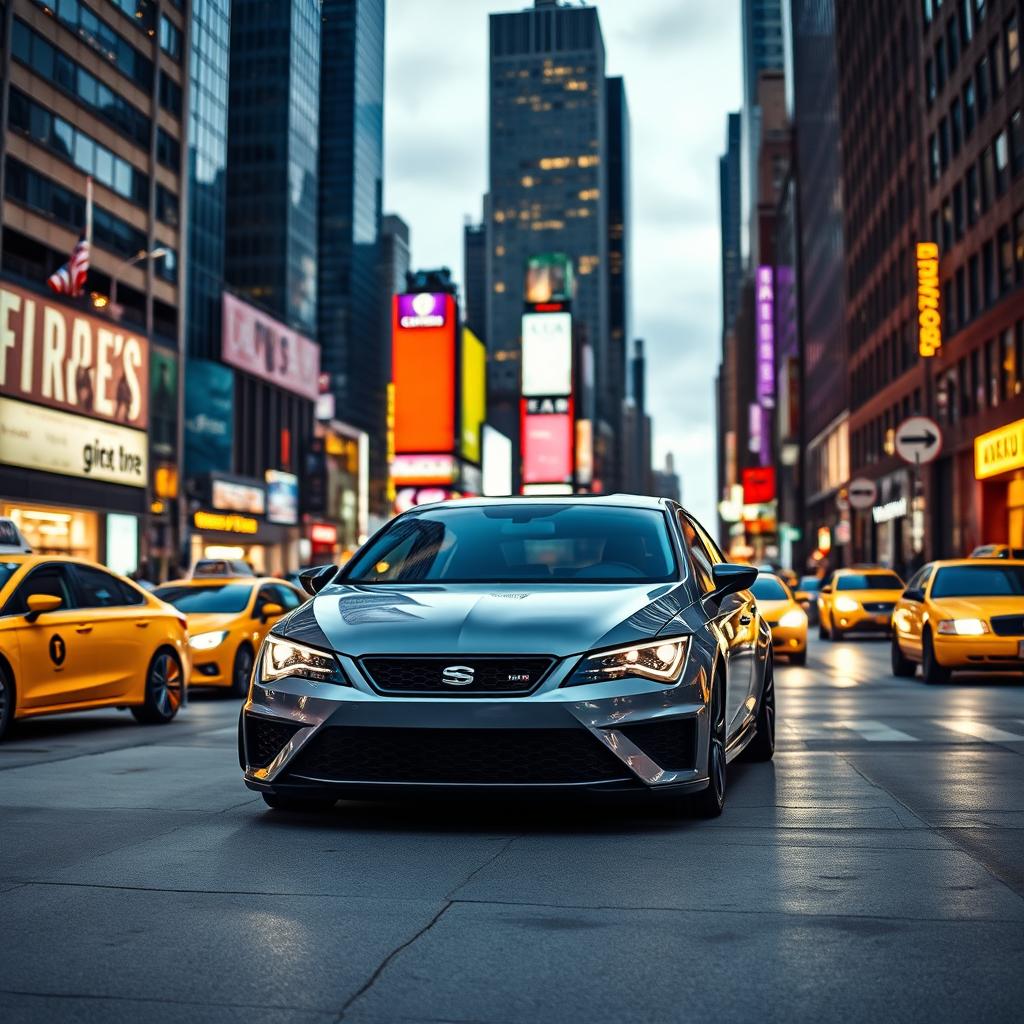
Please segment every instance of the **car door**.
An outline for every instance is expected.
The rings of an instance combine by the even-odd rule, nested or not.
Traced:
[[[919,660],[922,656],[922,640],[924,624],[925,604],[923,600],[914,600],[907,597],[908,593],[916,591],[923,597],[933,572],[933,565],[926,565],[915,574],[908,583],[903,595],[901,614],[905,628],[899,630],[901,645],[906,653]]]
[[[74,564],[70,567],[74,578],[78,607],[89,616],[81,631],[83,638],[83,669],[86,675],[82,683],[88,694],[84,699],[109,700],[128,696],[141,697],[141,688],[153,645],[148,639],[152,618],[143,597],[106,570],[93,566]]]
[[[20,653],[21,670],[16,682],[19,694],[19,706],[26,709],[74,703],[85,700],[82,682],[87,675],[89,656],[89,638],[88,623],[76,605],[75,593],[68,562],[54,561],[39,564],[29,571],[5,604],[1,614],[16,617],[15,634]],[[34,594],[57,596],[63,601],[59,608],[30,619],[27,599]]]
[[[726,643],[727,670],[726,711],[727,733],[731,735],[736,727],[735,723],[742,720],[744,704],[750,689],[754,651],[749,642],[753,615],[750,609],[750,595],[745,593],[727,595],[719,602],[704,602],[711,621],[720,631]],[[700,589],[705,594],[710,594],[714,589],[712,565],[725,560],[717,550],[705,543],[698,528],[685,513],[679,512],[679,522]]]

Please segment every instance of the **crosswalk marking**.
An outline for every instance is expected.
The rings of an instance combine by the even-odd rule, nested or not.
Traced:
[[[1024,735],[1011,733],[979,721],[963,719],[950,719],[937,723],[947,728],[978,739],[996,742],[1024,742]]]
[[[892,742],[917,742],[917,738],[907,733],[889,726],[882,722],[873,720],[859,720],[857,721],[846,721],[835,723],[835,727],[847,729],[856,733],[864,739],[869,741]]]

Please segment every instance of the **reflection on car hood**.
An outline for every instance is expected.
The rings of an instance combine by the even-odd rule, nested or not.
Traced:
[[[220,629],[230,629],[237,621],[242,613],[227,613],[195,612],[193,613],[185,613],[187,621],[189,633],[194,636],[200,633]]]
[[[332,585],[274,630],[316,644],[319,635],[335,650],[354,657],[370,654],[487,654],[530,653],[563,656],[654,636],[690,602],[684,584],[636,584],[582,585],[566,584],[531,585],[489,584]]]
[[[1022,601],[1020,597],[1011,596],[985,597],[941,597],[932,599],[935,609],[943,618],[978,618],[986,620],[993,616],[1018,614],[1022,614]]]

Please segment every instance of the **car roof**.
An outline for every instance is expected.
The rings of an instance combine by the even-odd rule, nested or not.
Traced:
[[[840,568],[834,571],[834,575],[873,575],[877,574],[892,575],[898,575],[894,569],[890,569],[882,566],[868,566],[858,567],[853,566]]]
[[[286,585],[295,590],[293,584],[286,580],[276,577],[242,576],[209,576],[211,577],[185,578],[169,580],[158,587],[174,586],[183,587],[194,587],[227,584],[237,584],[260,585],[269,583]]]
[[[980,564],[988,566],[1024,566],[1024,559],[1017,558],[1013,559],[1004,558],[996,559],[980,559],[976,557],[954,559],[934,560],[926,564],[935,568],[956,567],[962,566],[969,567],[976,567]]]
[[[476,497],[453,499],[416,506],[411,511],[430,509],[484,506],[495,506],[524,503],[572,505],[596,505],[614,507],[628,507],[661,510],[667,507],[668,499],[646,495],[623,493],[605,494],[539,495],[517,495],[497,497]]]

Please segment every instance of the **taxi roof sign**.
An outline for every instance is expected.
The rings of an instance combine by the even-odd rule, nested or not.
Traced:
[[[31,554],[33,549],[26,539],[13,519],[8,517],[0,517],[0,553],[18,553]]]

